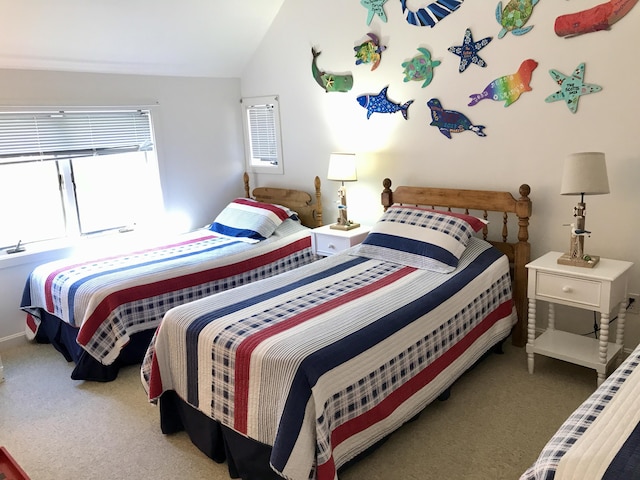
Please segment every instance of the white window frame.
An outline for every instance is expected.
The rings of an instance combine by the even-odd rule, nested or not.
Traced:
[[[153,138],[153,128],[150,109],[134,107],[124,108],[95,107],[90,109],[69,109],[63,108],[52,110],[47,109],[29,110],[7,108],[2,111],[2,115],[45,116],[61,116],[65,113],[84,115],[89,115],[93,112],[107,116],[112,112],[136,113],[148,117],[148,127],[146,131],[137,129],[132,135],[123,135],[122,127],[114,125],[113,134],[106,133],[107,137],[103,136],[98,145],[106,148],[92,147],[95,132],[77,129],[72,132],[79,132],[79,136],[69,136],[74,141],[63,139],[63,155],[56,149],[57,141],[55,136],[46,136],[29,140],[28,132],[21,136],[15,135],[15,139],[22,138],[22,143],[12,143],[12,136],[10,126],[0,132],[0,139],[4,155],[0,160],[0,173],[3,163],[41,162],[56,162],[66,235],[55,237],[30,240],[42,243],[89,236],[99,232],[90,231],[85,233],[81,231],[78,206],[73,175],[73,160],[109,153],[104,150],[109,149],[111,153],[137,152],[144,155],[148,170],[147,177],[153,189],[148,192],[156,197],[150,210],[145,214],[145,218],[138,218],[145,224],[151,224],[164,211],[157,159]],[[108,231],[115,233],[131,230],[130,225],[118,225]],[[133,137],[142,139],[139,144],[129,144]],[[30,153],[30,145],[36,145],[34,153]],[[16,232],[16,241],[20,240],[21,232]],[[45,137],[54,141],[45,143]],[[25,132],[32,131],[25,125]],[[152,186],[153,182],[157,184],[157,188]]]
[[[280,118],[279,99],[277,95],[246,97],[241,99],[244,137],[246,166],[247,170],[255,173],[284,174],[284,166],[282,148],[282,140]],[[269,151],[267,159],[254,158],[254,152]]]

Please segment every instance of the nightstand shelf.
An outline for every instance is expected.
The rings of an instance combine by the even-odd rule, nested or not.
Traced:
[[[550,252],[525,266],[528,268],[528,339],[526,347],[529,373],[534,373],[534,355],[539,354],[587,367],[596,370],[599,385],[605,380],[610,365],[620,356],[624,341],[624,328],[627,300],[627,287],[629,271],[634,263],[602,258],[598,264],[592,268],[585,268],[558,264],[557,259],[563,254],[559,252]],[[599,338],[592,338],[555,329],[555,304],[600,312],[600,325]],[[537,299],[548,302],[548,325],[546,331],[535,338]],[[609,341],[609,331],[610,313],[618,305],[615,343]]]
[[[313,229],[313,244],[314,252],[318,255],[329,256],[343,251],[362,242],[366,237],[370,231],[370,227],[362,226],[349,230],[331,229],[329,225]]]

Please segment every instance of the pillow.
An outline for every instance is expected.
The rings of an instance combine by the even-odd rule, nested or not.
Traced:
[[[259,202],[255,200],[246,198],[237,198],[228,204],[209,227],[212,231],[224,236],[237,238],[252,242],[257,242],[265,239],[272,235],[276,229],[285,220],[296,213],[284,207],[277,205]]]
[[[485,226],[485,221],[473,216],[460,213],[439,211],[420,207],[393,204],[374,226],[363,242],[355,250],[353,254],[373,259],[386,260],[421,269],[444,273],[449,273],[454,270],[471,237]]]

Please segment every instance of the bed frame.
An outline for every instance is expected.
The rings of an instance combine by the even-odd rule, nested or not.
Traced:
[[[269,187],[256,187],[250,194],[249,175],[245,172],[243,177],[244,183],[245,197],[254,199],[262,202],[282,205],[298,213],[302,224],[308,227],[313,228],[323,226],[321,192],[321,182],[317,175],[314,180],[315,195],[315,203],[313,203],[313,198],[309,193],[299,190]]]
[[[527,342],[527,270],[525,266],[530,260],[530,249],[528,228],[532,205],[529,195],[531,190],[528,184],[522,184],[519,189],[520,198],[515,199],[510,192],[403,186],[396,187],[395,191],[391,190],[392,181],[386,177],[383,182],[383,191],[381,195],[381,201],[385,211],[394,203],[425,206],[453,211],[463,211],[467,213],[481,212],[481,216],[486,220],[491,212],[499,212],[502,216],[501,239],[489,240],[489,227],[483,228],[483,238],[491,243],[508,257],[511,268],[514,300],[517,310],[518,320],[512,331],[512,344],[522,348]],[[509,241],[508,214],[516,214],[518,226],[517,240]]]

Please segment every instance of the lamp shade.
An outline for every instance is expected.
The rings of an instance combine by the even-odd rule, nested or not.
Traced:
[[[561,188],[561,195],[590,195],[605,194],[610,193],[604,152],[583,152],[569,155],[565,160],[564,164]]]
[[[356,167],[355,154],[351,153],[331,153],[330,157],[327,177],[329,180],[342,181],[357,181],[357,176]]]

